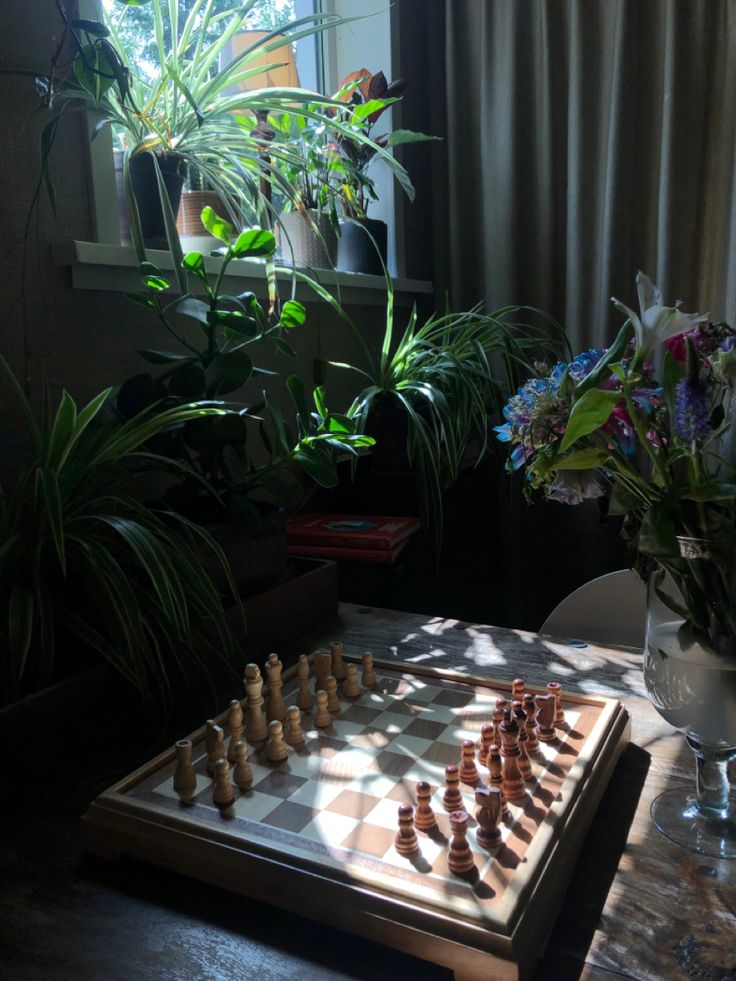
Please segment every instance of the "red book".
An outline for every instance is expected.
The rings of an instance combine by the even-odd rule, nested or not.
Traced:
[[[302,545],[288,544],[286,549],[290,555],[302,555],[339,561],[364,562],[378,564],[392,564],[403,550],[408,542],[405,538],[399,545],[392,549],[382,548],[374,549],[362,547],[357,548],[328,546]]]
[[[287,530],[287,543],[293,545],[379,550],[392,550],[419,528],[419,520],[415,517],[396,517],[361,515],[307,514],[299,516],[289,523]]]

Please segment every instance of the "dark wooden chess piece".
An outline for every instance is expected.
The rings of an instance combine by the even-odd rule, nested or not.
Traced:
[[[538,725],[536,720],[537,710],[535,698],[532,694],[526,693],[523,699],[523,706],[527,716],[526,728],[527,734],[527,752],[530,757],[538,755],[540,751],[538,735]]]
[[[501,726],[501,734],[502,738],[501,753],[503,760],[503,793],[507,800],[514,802],[523,802],[526,796],[525,782],[519,766],[520,749],[518,744],[519,728],[509,709],[504,712],[504,720]]]
[[[457,765],[452,764],[445,768],[445,779],[446,787],[443,798],[443,807],[449,812],[455,811],[462,806],[462,796],[459,785],[459,773]]]
[[[415,827],[420,830],[427,831],[437,826],[436,818],[431,806],[431,788],[429,783],[422,781],[417,784],[416,792],[417,802],[415,814]]]
[[[474,859],[466,837],[467,833],[468,815],[464,810],[455,810],[449,816],[452,833],[448,856],[448,865],[451,872],[458,875],[464,875],[474,868]]]

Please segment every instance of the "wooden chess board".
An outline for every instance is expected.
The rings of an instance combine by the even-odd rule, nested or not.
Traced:
[[[503,844],[491,853],[476,844],[473,787],[461,784],[464,806],[470,816],[468,837],[476,869],[461,878],[448,871],[449,818],[442,805],[445,765],[459,762],[462,739],[478,740],[482,723],[490,721],[497,696],[511,697],[509,684],[408,665],[376,661],[377,686],[353,699],[341,698],[341,710],[328,729],[315,729],[307,712],[302,714],[306,742],[278,766],[267,762],[264,747],[247,746],[254,779],[250,790],[235,790],[235,803],[223,809],[212,804],[213,781],[205,769],[204,727],[190,736],[198,785],[190,802],[182,802],[173,787],[174,749],[165,752],[96,798],[85,816],[86,841],[92,852],[129,854],[306,915],[452,968],[458,978],[523,977],[531,970],[551,928],[578,849],[628,735],[628,716],[619,701],[562,694],[565,724],[557,730],[557,741],[541,745],[523,805],[510,802],[510,814],[501,825]],[[423,780],[431,783],[438,830],[419,833],[420,852],[410,857],[399,855],[394,846],[399,804],[416,802],[416,783]],[[294,703],[297,683],[293,670],[284,676],[286,704]],[[218,721],[226,728],[227,712]]]

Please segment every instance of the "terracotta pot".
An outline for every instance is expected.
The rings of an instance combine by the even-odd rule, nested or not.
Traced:
[[[337,268],[341,270],[383,276],[384,272],[381,262],[387,264],[387,223],[376,219],[366,218],[357,222],[340,220],[340,236],[338,242],[338,251]],[[375,246],[369,235],[375,239]]]
[[[189,239],[188,246],[204,251],[219,247],[222,243],[208,232],[202,223],[200,215],[205,207],[209,206],[219,215],[234,224],[232,216],[228,212],[218,193],[210,190],[196,190],[182,193],[177,222],[177,228],[181,237]]]
[[[317,268],[335,268],[337,261],[338,240],[334,229],[327,215],[312,211],[308,212],[313,225],[299,212],[282,213],[279,217],[280,254],[288,261],[292,261],[292,249],[294,264]]]
[[[129,163],[133,191],[137,202],[145,245],[150,248],[167,249],[168,244],[153,158],[149,151],[132,157]],[[176,154],[156,155],[174,216],[178,213],[185,175],[185,164],[183,159]]]

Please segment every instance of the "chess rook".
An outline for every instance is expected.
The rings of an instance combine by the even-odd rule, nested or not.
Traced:
[[[243,722],[243,712],[240,700],[234,699],[230,702],[228,719],[229,739],[228,743],[227,758],[230,763],[235,763],[234,747],[237,742],[242,739],[244,731]]]
[[[513,680],[511,688],[512,694],[512,701],[522,701],[525,690],[525,682],[519,678]]]
[[[565,723],[564,712],[561,703],[561,683],[553,681],[547,684],[547,691],[549,695],[553,695],[555,699],[555,712],[553,725],[557,728],[564,727]]]
[[[226,806],[232,804],[234,800],[234,791],[230,776],[230,767],[228,762],[224,757],[215,762],[214,767],[214,771],[215,781],[213,791],[213,801],[216,806]]]
[[[275,719],[283,723],[286,719],[286,704],[282,694],[283,681],[282,676],[283,664],[275,653],[270,654],[265,666],[269,688],[269,697],[266,718],[269,723]]]
[[[175,746],[176,758],[176,766],[173,778],[173,787],[177,794],[184,798],[191,797],[196,789],[197,783],[196,774],[191,762],[192,750],[192,742],[186,738],[176,742]]]
[[[538,727],[538,739],[542,742],[555,742],[557,738],[554,726],[555,706],[556,701],[555,696],[550,694],[545,696],[535,695],[535,702],[537,710],[536,719]]]
[[[311,710],[314,704],[314,700],[309,685],[309,662],[307,656],[303,654],[298,659],[297,671],[299,688],[296,703],[300,710],[307,712]]]
[[[510,813],[507,801],[503,793],[503,763],[498,745],[494,744],[489,747],[488,760],[489,779],[488,782],[489,787],[498,789],[501,793],[501,814],[503,818]]]
[[[324,681],[324,689],[327,693],[328,699],[328,709],[333,717],[340,713],[341,708],[337,691],[337,680],[332,674],[328,674]]]
[[[305,739],[304,733],[301,726],[301,713],[299,707],[294,705],[287,708],[287,719],[288,729],[285,738],[286,742],[291,746],[299,746],[304,743]]]
[[[514,802],[522,802],[526,796],[525,781],[519,766],[520,749],[518,744],[519,728],[509,709],[506,709],[501,727],[501,734],[502,738],[501,753],[503,761],[503,792],[507,800]]]
[[[233,779],[235,783],[241,791],[249,789],[252,784],[253,777],[251,767],[248,759],[247,746],[245,741],[241,740],[235,743],[234,749],[235,763],[233,773]]]
[[[402,855],[410,855],[416,853],[419,849],[418,839],[414,827],[414,814],[412,806],[408,804],[401,804],[398,809],[399,830],[397,832],[395,838],[395,847],[397,852]]]
[[[288,755],[288,751],[284,743],[283,724],[280,720],[276,719],[269,722],[268,726],[269,734],[269,740],[267,746],[267,756],[268,760],[275,763],[279,763],[286,759]]]
[[[373,655],[369,652],[365,652],[362,656],[362,672],[361,683],[364,688],[372,688],[376,685],[377,679],[374,671],[373,660]]]
[[[431,788],[429,783],[422,781],[417,784],[416,793],[417,803],[414,817],[415,821],[415,827],[420,830],[427,831],[437,826],[436,818],[433,810],[431,806]]]
[[[475,748],[472,740],[467,739],[462,741],[461,747],[462,753],[460,776],[461,781],[474,787],[479,778],[475,760]]]
[[[526,729],[526,725],[527,717],[521,702],[517,700],[513,704],[513,714],[519,729],[519,746],[520,754],[518,762],[520,771],[526,782],[534,780],[532,764],[528,754],[528,735]]]
[[[487,767],[487,760],[489,748],[493,742],[494,730],[493,724],[486,723],[481,726],[481,734],[480,743],[478,751],[478,762]]]
[[[325,690],[325,679],[331,672],[331,653],[318,650],[314,652],[313,659],[313,671],[315,678],[315,687],[314,685],[315,695],[320,690]]]
[[[502,800],[501,791],[496,787],[477,788],[475,792],[475,801],[477,805],[475,816],[478,827],[476,833],[476,840],[481,847],[491,849],[498,847],[502,841],[501,831],[498,826],[502,812]]]
[[[449,816],[452,833],[448,856],[448,867],[453,874],[462,875],[470,871],[474,866],[474,859],[466,837],[467,833],[468,815],[463,809],[452,811]]]
[[[329,712],[328,705],[328,697],[327,692],[323,690],[319,690],[316,695],[316,712],[314,720],[314,725],[319,728],[326,728],[330,726],[332,722],[332,718]]]
[[[332,642],[330,646],[331,650],[331,674],[335,677],[337,681],[342,681],[345,677],[345,666],[343,662],[343,644],[340,642]]]
[[[215,765],[218,760],[222,758],[226,759],[226,751],[224,741],[224,730],[218,725],[214,725],[212,731],[213,741],[212,748],[208,756],[206,767],[208,773],[213,774],[215,771]]]
[[[263,743],[268,737],[267,723],[263,709],[264,700],[262,695],[263,679],[257,664],[251,663],[246,666],[245,673],[245,686],[247,698],[245,735],[247,740],[252,744]]]
[[[342,691],[343,695],[348,698],[354,698],[359,697],[362,693],[360,685],[357,676],[357,666],[351,662],[344,665],[345,674],[345,678]]]
[[[462,806],[462,796],[459,785],[460,781],[459,772],[457,765],[450,765],[445,768],[445,791],[443,797],[443,805],[446,811],[450,812],[455,811]]]
[[[538,755],[540,751],[538,736],[539,728],[536,719],[537,710],[535,698],[532,694],[528,693],[524,695],[523,703],[524,709],[527,714],[526,728],[527,734],[527,752],[530,757]]]

